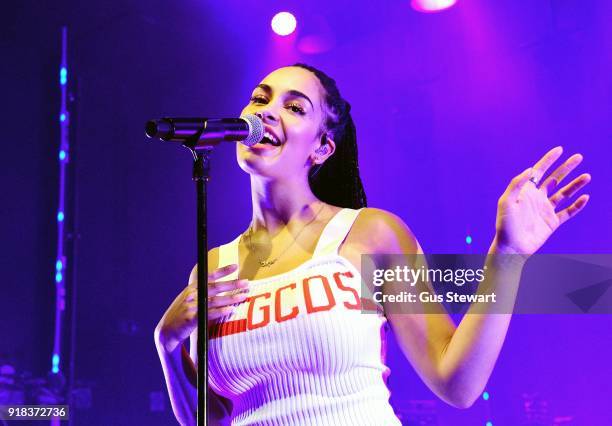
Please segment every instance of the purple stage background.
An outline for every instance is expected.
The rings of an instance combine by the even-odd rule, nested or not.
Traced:
[[[367,2],[194,1],[172,2],[136,0],[99,3],[70,1],[52,6],[28,0],[5,9],[6,23],[1,30],[4,134],[2,223],[4,280],[0,302],[0,359],[41,377],[50,369],[53,333],[57,190],[58,184],[60,27],[69,25],[69,83],[76,98],[72,111],[73,151],[70,164],[77,183],[69,188],[75,202],[80,235],[77,260],[76,377],[81,388],[91,389],[91,407],[72,411],[76,425],[174,424],[153,340],[153,329],[169,303],[184,286],[195,259],[195,197],[191,176],[191,156],[186,150],[144,138],[144,121],[161,116],[238,116],[252,89],[274,67],[300,61],[320,67],[336,79],[344,96],[352,103],[358,134],[361,170],[370,205],[394,212],[407,222],[427,253],[485,253],[493,237],[496,202],[510,180],[555,145],[563,145],[566,155],[579,151],[586,157],[580,169],[594,176],[586,191],[592,197],[585,211],[563,226],[541,250],[547,253],[612,253],[612,78],[612,3],[604,0],[460,1],[453,8],[436,14],[422,14],[411,9],[409,1]],[[409,400],[434,400],[437,425],[524,425],[524,393],[548,402],[550,417],[574,417],[566,425],[612,425],[612,316],[515,316],[487,389],[491,398],[463,411],[444,405],[425,387],[390,339],[388,357],[393,406],[406,407]],[[247,228],[251,214],[248,178],[235,163],[235,146],[227,143],[214,153],[209,199],[210,245],[225,243]],[[269,29],[273,14],[286,9],[297,15],[298,32],[283,39]]]

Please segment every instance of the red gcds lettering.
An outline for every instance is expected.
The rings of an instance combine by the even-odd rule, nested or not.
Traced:
[[[281,298],[282,300],[281,291],[288,289],[296,289],[296,283],[291,283],[291,284],[278,288],[275,292],[275,318],[276,322],[282,322],[293,318],[298,315],[298,309],[297,305],[292,308],[290,313],[284,316],[282,315]]]
[[[341,277],[353,278],[353,274],[349,271],[345,272],[337,272],[333,274],[337,287],[341,290],[346,291],[352,293],[355,299],[355,303],[344,302],[344,306],[348,309],[352,309],[359,310],[361,309],[361,301],[358,292],[354,288],[346,286],[342,283]]]
[[[325,276],[318,275],[303,279],[304,294],[307,311],[309,314],[314,312],[325,311],[329,310],[335,306],[336,302],[328,280]],[[317,306],[318,307],[313,306],[312,298],[310,288],[310,282],[313,280],[320,282],[323,287],[325,294],[327,298],[327,305]]]
[[[251,330],[262,327],[268,324],[270,320],[270,309],[269,305],[265,304],[259,308],[263,315],[263,320],[255,324],[252,322],[254,305],[256,299],[261,298],[268,299],[272,293],[267,292],[257,295],[248,298],[249,302],[247,318],[247,329]]]

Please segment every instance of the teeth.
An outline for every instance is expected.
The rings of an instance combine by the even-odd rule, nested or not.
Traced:
[[[271,141],[276,145],[279,145],[279,142],[277,138],[269,132],[267,131],[264,132],[264,137],[268,138]]]

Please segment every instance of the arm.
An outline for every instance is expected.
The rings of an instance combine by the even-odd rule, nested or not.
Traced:
[[[384,310],[399,347],[424,383],[440,398],[451,405],[457,406],[461,405],[449,391],[448,378],[441,374],[440,367],[442,356],[456,328],[453,322],[441,304],[403,304],[398,308],[398,304],[383,302]],[[394,215],[382,210],[367,208],[359,216],[354,226],[355,235],[370,236],[360,251],[364,253],[371,253],[376,269],[392,269],[396,266],[389,254],[403,254],[403,263],[416,269],[425,266],[423,252],[418,242],[410,230],[401,219]],[[397,286],[387,283],[381,288],[385,296],[399,294],[403,289],[401,285]],[[426,284],[419,282],[415,293],[423,291],[432,291]]]
[[[231,401],[217,394],[208,386],[207,390],[208,394],[208,407],[210,411],[209,419],[214,420],[216,425],[225,426],[229,426],[231,418],[232,405]],[[193,366],[194,376],[194,386],[196,386],[196,381],[195,381],[197,369],[197,328],[190,337],[190,350],[188,355],[185,350],[185,356],[189,359],[189,363]]]
[[[438,370],[445,383],[447,396],[460,408],[468,408],[476,401],[486,386],[502,347],[511,319],[511,308],[516,300],[521,274],[526,258],[504,250],[494,241],[490,249],[485,263],[486,269],[485,279],[479,286],[477,292],[485,294],[495,292],[498,302],[503,304],[506,309],[501,309],[492,304],[472,304],[451,336],[439,359]]]
[[[392,312],[387,315],[402,350],[412,362],[420,376],[433,392],[446,402],[458,408],[467,408],[473,404],[482,392],[491,374],[505,338],[510,321],[511,315],[491,311],[495,308],[491,305],[473,304],[456,327],[442,305],[428,303],[410,308],[415,311],[397,313],[397,307],[387,309]],[[491,288],[495,288],[498,300],[503,300],[506,306],[512,306],[516,297],[524,260],[521,256],[497,256],[500,252],[494,242],[487,258],[485,280],[480,285],[477,292],[486,294],[491,292]],[[425,291],[434,292],[425,283],[418,283],[415,294]],[[385,294],[399,291],[400,287],[389,286]],[[400,235],[399,238],[408,238]]]
[[[195,425],[196,421],[197,402],[196,387],[196,371],[194,365],[189,358],[183,345],[179,345],[173,351],[168,351],[160,341],[158,328],[156,329],[155,336],[156,345],[174,414],[178,422],[182,425]]]
[[[208,386],[207,390],[208,394],[208,407],[210,411],[209,419],[215,421],[215,425],[225,426],[225,425],[229,426],[231,417],[232,405],[231,401],[218,395]],[[193,386],[197,387],[197,340],[197,326],[190,336],[190,349],[188,354],[185,350],[184,355],[193,369],[194,375]],[[197,281],[197,265],[191,270],[190,282]]]
[[[197,312],[196,288],[197,284],[196,268],[194,268],[189,279],[190,284],[180,293],[170,306],[160,321],[154,333],[156,347],[161,363],[173,411],[180,425],[195,425],[197,409],[197,370],[196,366]],[[215,295],[232,287],[233,281],[216,286],[213,281],[231,272],[236,268],[223,268],[209,274],[209,297],[209,306],[216,307],[209,310],[209,321],[225,309],[223,305],[228,303],[224,297]],[[219,398],[209,388],[209,419],[216,424],[222,424],[228,418],[228,410],[219,402]],[[210,270],[217,268],[218,260],[216,249],[209,251],[209,260]],[[191,356],[183,344],[189,336],[191,340],[190,344]]]
[[[424,382],[442,399],[454,406],[465,408],[472,405],[486,385],[505,339],[511,316],[507,314],[487,312],[482,305],[472,305],[456,328],[441,305],[429,303],[408,308],[409,312],[395,313],[385,304],[385,311],[400,347]],[[558,191],[556,186],[583,160],[579,154],[572,156],[539,185],[529,182],[530,176],[538,183],[549,167],[560,157],[562,149],[555,148],[542,157],[534,166],[515,177],[499,200],[496,227],[496,234],[487,256],[485,280],[480,284],[478,292],[489,293],[493,288],[506,306],[514,306],[523,265],[528,256],[536,252],[559,226],[584,208],[588,200],[588,195],[582,195],[563,210],[556,211],[560,203],[572,196],[590,181],[590,175],[583,174]],[[380,253],[376,267],[386,268],[384,253],[406,253],[408,265],[422,250],[409,228],[397,217],[379,210],[369,209],[367,228],[370,235],[377,235],[377,240],[369,242],[370,253]],[[396,292],[400,289],[389,285],[383,292]],[[418,283],[417,291],[429,290],[425,284]]]
[[[535,253],[560,226],[583,209],[588,201],[588,195],[582,195],[563,209],[558,208],[561,203],[574,195],[590,181],[590,175],[584,173],[559,190],[558,184],[583,160],[579,153],[570,157],[542,181],[543,176],[563,152],[562,147],[556,147],[548,152],[533,166],[515,177],[499,199],[496,222],[496,234],[487,256],[485,280],[479,285],[478,292],[487,293],[494,291],[504,308],[496,307],[495,313],[491,312],[493,307],[482,308],[487,305],[472,305],[453,334],[441,356],[439,371],[447,380],[448,391],[463,406],[469,406],[476,400],[486,384],[501,349],[510,321],[524,263],[531,254]]]
[[[195,425],[196,421],[197,403],[197,331],[193,332],[190,338],[190,349],[189,353],[182,343],[170,352],[160,342],[159,333],[156,329],[155,340],[170,398],[173,411],[178,422],[182,425]],[[209,420],[214,421],[214,425],[228,425],[231,411],[231,402],[215,394],[209,387],[208,392],[209,406]]]

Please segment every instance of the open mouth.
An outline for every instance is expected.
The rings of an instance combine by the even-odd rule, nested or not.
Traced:
[[[274,146],[280,146],[281,144],[277,137],[273,134],[266,130],[264,133],[263,139],[258,143],[263,144],[268,144]]]

